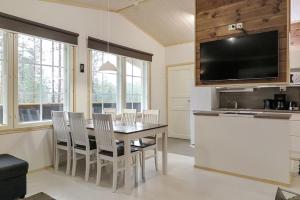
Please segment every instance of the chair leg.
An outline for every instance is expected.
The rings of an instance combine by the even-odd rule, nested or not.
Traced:
[[[88,154],[90,153],[86,154],[86,166],[85,177],[85,181],[88,182],[90,170],[90,154]]]
[[[71,149],[68,149],[67,152],[67,165],[66,174],[69,175],[70,174],[71,162],[71,152],[72,154]]]
[[[113,161],[113,184],[112,188],[113,192],[116,192],[117,186],[117,181],[118,173],[117,169],[118,165],[117,167],[118,162],[117,161]]]
[[[139,156],[140,166],[142,166],[142,153],[140,151]]]
[[[59,163],[59,149],[56,148],[56,154],[55,158],[56,156],[55,161],[55,171],[58,171]]]
[[[73,148],[73,161],[72,172],[72,176],[75,176],[76,172],[77,159],[75,150]]]
[[[137,187],[138,183],[138,155],[135,155],[134,157],[135,163],[134,162],[135,165],[135,169],[134,167],[135,171],[135,184]]]
[[[156,171],[158,171],[158,160],[157,153],[157,149],[155,149],[154,152],[155,166]]]
[[[146,152],[142,151],[142,179],[145,183],[145,153]]]
[[[101,169],[102,171],[101,158],[100,160],[99,156],[97,156],[97,174],[96,181],[96,185],[100,185],[101,179]]]

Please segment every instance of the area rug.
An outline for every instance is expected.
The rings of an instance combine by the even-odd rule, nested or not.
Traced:
[[[55,200],[55,199],[46,194],[42,192],[37,194],[36,194],[32,196],[25,198],[25,200]]]

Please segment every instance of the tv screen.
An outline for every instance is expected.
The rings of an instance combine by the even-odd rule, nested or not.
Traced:
[[[272,32],[267,32],[249,35],[245,35],[241,37],[234,37],[222,40],[214,41],[200,44],[200,79],[203,81],[238,80],[245,79],[273,79],[278,77],[279,65],[279,52],[278,31],[270,31]]]

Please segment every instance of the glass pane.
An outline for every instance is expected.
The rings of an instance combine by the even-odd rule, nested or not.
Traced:
[[[20,34],[18,37],[18,57],[19,63],[30,63],[34,64],[35,58],[35,41],[33,37],[31,37],[24,35]]]
[[[54,51],[53,55],[54,57],[53,62],[54,60],[54,66],[61,66],[61,63],[60,52],[61,54],[60,49],[61,51],[60,47],[60,43],[56,42],[54,42],[54,47],[53,51]]]
[[[35,62],[37,64],[41,64],[42,61],[41,58],[42,60],[41,55],[41,39],[37,38],[35,38],[34,41],[34,50],[35,54],[34,52]]]
[[[64,66],[67,64],[66,59],[70,59],[66,51],[69,47],[62,43],[29,36],[19,35],[18,46],[19,63],[18,64],[18,86],[19,116],[21,122],[25,122],[45,120],[51,119],[51,111],[63,111],[68,106],[64,106],[65,99],[69,99],[65,95],[70,93],[65,94],[65,85],[68,81],[68,76],[64,71],[69,71],[64,68],[70,66]]]
[[[133,68],[132,70],[132,59],[130,58],[126,58],[126,75],[131,75],[131,77],[133,73],[132,72]]]
[[[141,112],[141,108],[142,102],[141,95],[133,95],[132,98],[132,105],[133,109],[137,109],[137,112]]]
[[[99,51],[92,51],[92,59],[91,57],[92,63],[92,89],[93,93],[92,98],[92,102],[93,112],[97,113],[101,113],[104,107],[105,108],[117,108],[118,80],[118,75],[113,73],[101,72],[99,70],[102,64],[108,60],[113,64],[117,65],[117,59],[118,57],[116,55],[104,53]]]
[[[29,64],[23,63],[19,63],[18,72],[18,94],[19,92],[18,98],[19,96],[18,101],[20,104],[25,103],[39,103],[40,101],[40,97],[39,92],[40,94],[41,83],[40,79],[41,77],[40,66]]]
[[[134,77],[133,78],[133,83],[132,83],[133,85],[132,90],[132,94],[139,95],[143,94],[142,93],[143,87],[142,82],[142,78]]]
[[[113,65],[117,66],[117,56],[113,54],[110,54],[104,53],[103,63],[104,61],[104,63],[108,61],[110,61]]]
[[[7,112],[8,107],[7,105],[8,97],[7,92],[8,94],[8,87],[7,80],[8,82],[7,75],[8,68],[7,61],[7,47],[6,49],[7,40],[6,33],[2,31],[0,31],[0,125],[8,124],[7,123],[7,116],[8,110]]]
[[[116,96],[117,92],[116,90],[117,88],[117,78],[116,74],[110,74],[106,73],[104,74],[103,75],[102,88],[102,92],[105,94],[115,94]]]
[[[19,104],[19,114],[20,122],[40,121],[40,105],[38,104]]]
[[[101,66],[102,66],[103,62],[103,53],[98,51],[92,51],[92,59],[93,67],[93,71],[99,71]]]
[[[132,77],[131,76],[127,76],[126,79],[126,96],[133,93],[131,92],[133,91],[132,88]]]
[[[53,65],[52,61],[53,55],[53,42],[49,40],[42,40],[42,64],[47,65]]]
[[[1,30],[0,32],[0,60],[3,60],[4,58],[4,34]]]
[[[133,61],[133,76],[137,76],[142,77],[143,61],[135,59]]]

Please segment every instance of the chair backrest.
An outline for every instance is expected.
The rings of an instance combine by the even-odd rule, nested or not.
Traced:
[[[121,122],[126,123],[135,123],[136,121],[136,116],[137,112],[136,109],[123,109],[121,120]]]
[[[69,130],[67,126],[65,117],[65,113],[60,111],[52,111],[51,115],[52,117],[53,127],[54,133],[56,137],[56,140],[62,142],[67,142],[70,144],[69,142],[71,141],[70,139]]]
[[[110,114],[111,116],[113,121],[117,121],[116,120],[117,111],[116,108],[104,108],[103,110],[103,114]]]
[[[69,122],[70,126],[71,134],[74,146],[77,145],[81,145],[86,146],[86,149],[89,149],[89,144],[88,133],[86,127],[85,119],[84,117],[84,113],[79,113],[69,112],[68,114],[69,118]]]
[[[114,133],[113,129],[112,116],[109,114],[104,114],[94,113],[93,116],[94,131],[95,133],[97,146],[98,150],[103,150],[113,152],[116,150]]]
[[[160,111],[158,110],[144,110],[142,114],[142,123],[155,124],[159,124],[159,117]]]

